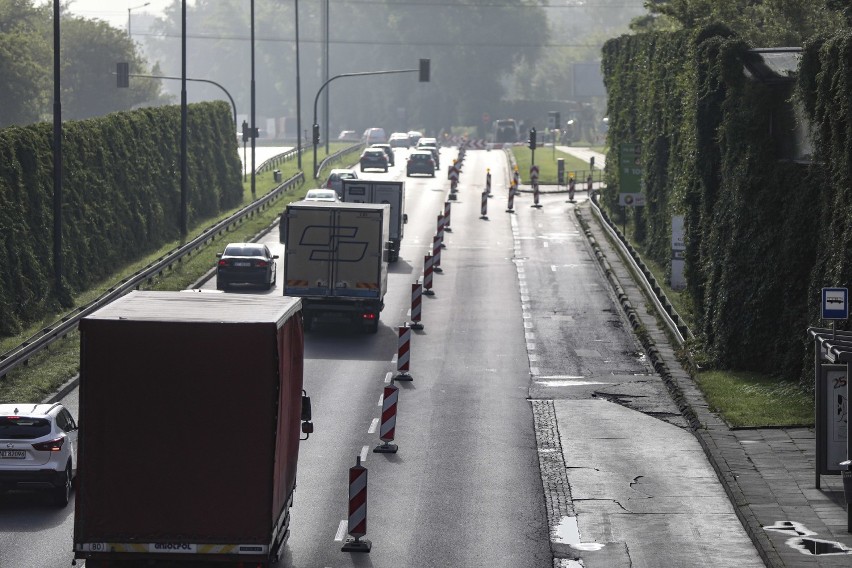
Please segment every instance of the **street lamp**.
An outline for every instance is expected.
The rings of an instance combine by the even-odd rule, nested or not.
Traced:
[[[343,73],[330,78],[323,83],[317,92],[314,100],[313,109],[312,139],[313,145],[313,178],[316,179],[318,175],[317,156],[317,149],[320,139],[320,128],[317,120],[317,107],[320,95],[323,91],[333,80],[344,77],[349,77],[379,75],[405,73],[419,73],[419,82],[430,82],[430,59],[420,59],[419,69],[388,70],[382,71]]]
[[[131,30],[131,11],[137,9],[145,7],[150,5],[150,2],[144,2],[146,3],[133,7],[128,7],[128,19],[127,32],[128,38],[132,39]]]

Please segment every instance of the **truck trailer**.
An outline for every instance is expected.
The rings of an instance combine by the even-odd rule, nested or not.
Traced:
[[[403,181],[392,181],[353,179],[343,179],[342,184],[342,194],[341,201],[349,203],[374,203],[378,204],[385,203],[390,205],[390,240],[392,244],[388,256],[388,262],[396,262],[399,257],[400,248],[404,233],[404,226],[407,222],[407,215],[405,211],[405,185]]]
[[[312,329],[315,321],[326,320],[335,321],[344,320],[361,327],[370,334],[377,332],[388,284],[388,257],[391,246],[389,234],[390,216],[390,204],[331,203],[302,201],[289,204],[280,218],[280,241],[285,244],[284,265],[284,296],[301,297],[305,331]]]
[[[224,294],[220,292],[133,292],[84,317],[80,322],[79,459],[73,534],[74,558],[86,560],[86,566],[138,566],[209,563],[238,566],[268,566],[276,561],[289,532],[289,512],[294,496],[299,445],[311,433],[310,402],[303,389],[303,333],[300,300],[275,296]]]

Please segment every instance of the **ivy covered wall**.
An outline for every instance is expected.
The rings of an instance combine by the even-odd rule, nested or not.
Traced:
[[[0,334],[11,334],[60,304],[60,297],[79,292],[123,266],[179,238],[180,184],[180,106],[168,106],[116,113],[91,120],[65,122],[63,126],[62,250],[65,291],[56,292],[53,263],[53,185],[52,123],[0,129],[0,259]],[[241,203],[243,192],[231,107],[222,102],[196,104],[188,106],[188,223],[216,215]]]
[[[805,334],[816,301],[810,282],[818,249],[819,217],[812,205],[818,200],[825,172],[785,159],[776,126],[790,111],[794,83],[767,84],[749,77],[743,69],[748,46],[722,26],[712,26],[701,30],[633,35],[609,40],[603,49],[603,69],[609,96],[609,164],[617,164],[619,143],[641,143],[645,206],[634,211],[635,237],[658,264],[670,266],[671,216],[685,215],[687,295],[703,352],[719,367],[755,370],[789,378],[800,378],[806,347]],[[605,204],[618,219],[618,167],[609,167]]]

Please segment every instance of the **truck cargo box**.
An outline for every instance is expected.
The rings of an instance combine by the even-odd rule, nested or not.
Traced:
[[[393,244],[389,251],[388,262],[394,262],[398,260],[402,240],[404,236],[404,226],[407,221],[407,215],[405,211],[405,185],[403,181],[370,180],[358,179],[343,179],[342,184],[342,201],[348,203],[365,203],[390,204],[390,240]]]
[[[376,332],[388,282],[389,226],[390,206],[386,204],[296,202],[288,205],[280,220],[280,239],[285,244],[284,265],[284,295],[303,298],[305,329],[310,329],[315,318],[346,319],[365,326],[368,332]]]
[[[299,299],[276,296],[165,292],[132,292],[80,321],[79,470],[74,526],[75,557],[91,559],[160,559],[167,558],[272,562],[287,535],[296,474],[302,413],[303,333]]]

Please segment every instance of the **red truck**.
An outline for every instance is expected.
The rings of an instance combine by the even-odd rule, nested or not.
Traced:
[[[265,567],[275,562],[289,532],[289,509],[293,501],[299,444],[311,433],[310,402],[303,389],[303,326],[300,300],[276,295],[235,295],[219,293],[133,291],[80,321],[79,457],[73,537],[75,559],[86,559],[86,566],[121,566],[194,561]]]

